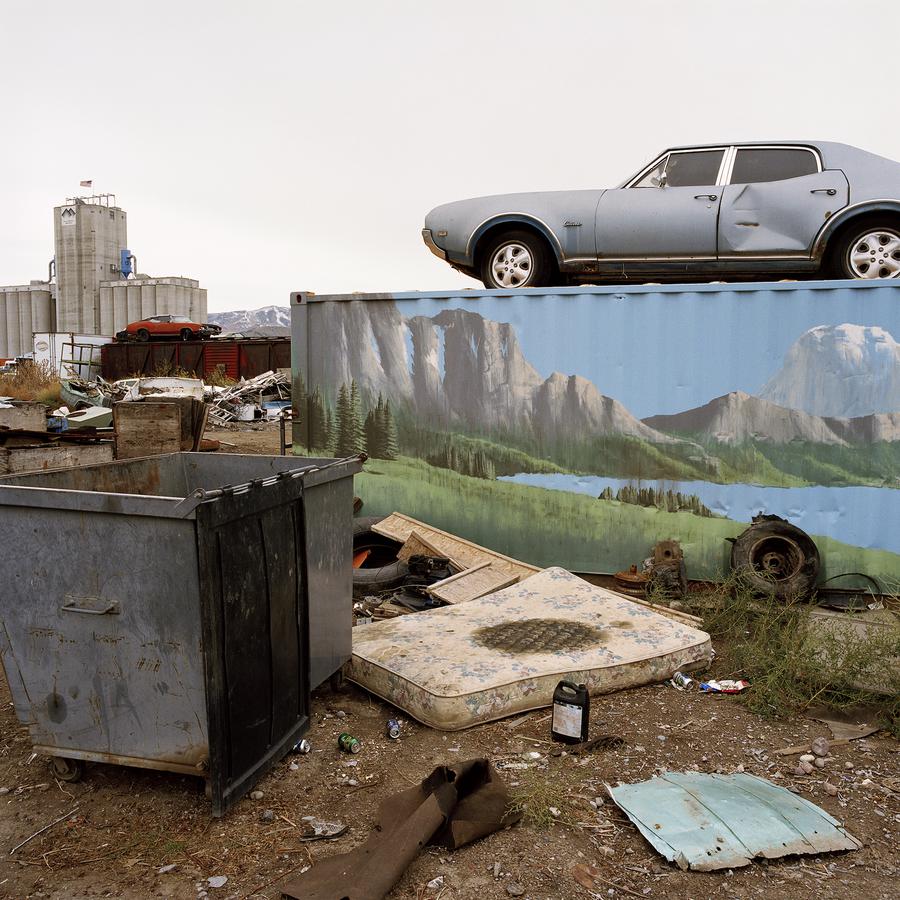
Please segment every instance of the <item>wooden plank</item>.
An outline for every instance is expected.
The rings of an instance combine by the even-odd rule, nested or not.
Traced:
[[[519,577],[496,569],[492,563],[484,562],[425,588],[428,594],[452,604],[473,600],[517,583]]]
[[[113,413],[117,459],[139,457],[180,451],[182,447],[182,407],[179,403],[165,402],[132,401],[114,404]]]
[[[432,557],[446,557],[450,560],[450,564],[459,571],[464,570],[466,567],[457,562],[427,540],[417,532],[413,531],[400,549],[397,554],[397,558],[404,561],[408,560],[411,556],[419,554]]]
[[[395,512],[372,527],[372,531],[404,544],[414,531],[444,556],[457,561],[462,569],[468,569],[486,561],[490,562],[495,569],[507,573],[518,581],[537,573],[540,569],[478,545],[464,539],[432,527],[401,513]]]
[[[40,447],[18,448],[0,448],[0,474],[12,474],[97,464],[111,462],[114,457],[112,441],[94,444],[80,444],[60,443]]]

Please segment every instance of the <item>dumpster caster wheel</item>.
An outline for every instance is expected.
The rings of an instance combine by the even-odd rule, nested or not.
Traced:
[[[51,762],[55,777],[66,782],[75,782],[80,781],[84,773],[84,762],[79,759],[74,759],[59,757],[52,757]]]
[[[330,676],[329,683],[330,688],[333,693],[342,693],[346,685],[343,670],[339,669]]]

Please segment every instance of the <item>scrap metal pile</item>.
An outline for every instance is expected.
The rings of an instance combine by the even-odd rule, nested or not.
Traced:
[[[282,372],[269,371],[250,379],[243,379],[237,384],[226,387],[212,387],[208,389],[212,392],[209,419],[219,425],[235,421],[248,421],[257,417],[257,410],[266,418],[276,418],[282,410],[290,406],[291,394],[290,377]]]

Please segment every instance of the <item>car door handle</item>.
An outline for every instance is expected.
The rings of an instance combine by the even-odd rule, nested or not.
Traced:
[[[832,188],[822,188],[820,189],[813,189],[809,192],[812,194],[820,193],[824,193],[830,196],[834,196],[836,193],[836,189]]]
[[[719,197],[715,194],[702,194],[698,195],[694,195],[694,199],[706,199],[712,201],[716,201]]]

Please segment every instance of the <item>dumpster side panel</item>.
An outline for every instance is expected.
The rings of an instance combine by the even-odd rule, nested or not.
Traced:
[[[48,754],[120,762],[126,757],[132,764],[201,773],[198,767],[209,755],[198,605],[185,600],[198,592],[193,522],[31,508],[3,507],[6,543],[20,552],[4,554],[3,661],[20,721],[28,723],[34,747]]]
[[[611,573],[640,562],[658,540],[678,538],[685,551],[689,577],[714,579],[727,572],[732,539],[760,512],[782,516],[812,534],[823,558],[821,579],[845,572],[864,572],[890,585],[900,581],[900,290],[895,282],[817,282],[643,286],[331,296],[292,294],[294,383],[304,385],[305,408],[295,410],[294,451],[338,442],[337,456],[362,422],[371,459],[356,485],[370,515],[398,510],[535,564],[559,564],[578,572]]]

